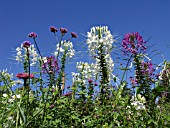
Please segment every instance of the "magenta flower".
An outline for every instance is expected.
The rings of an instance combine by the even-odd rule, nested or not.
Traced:
[[[54,33],[58,31],[57,28],[53,27],[55,26],[50,26],[50,31]]]
[[[47,61],[43,63],[45,64],[42,65],[43,71],[45,73],[47,73],[51,74],[57,72],[59,69],[58,65],[58,61],[56,60],[54,56],[49,56],[51,57],[45,57]],[[49,72],[47,72],[47,71],[48,71]]]
[[[37,34],[33,32],[32,32],[27,36],[34,39],[37,37]]]
[[[132,85],[138,84],[137,83],[137,82],[135,78],[131,77],[130,76],[130,81]]]
[[[137,32],[134,33],[129,33],[125,35],[122,42],[123,52],[126,54],[130,53],[135,54],[145,51],[146,51],[146,48],[145,43],[147,42],[143,41],[142,35],[141,37],[140,34]]]
[[[68,92],[65,94],[62,95],[64,96],[68,96],[72,95],[72,92]]]
[[[151,61],[147,62],[142,62],[142,71],[143,75],[153,75],[153,73],[155,70],[153,67],[152,63],[151,62]]]
[[[98,84],[96,83],[93,85],[98,86]]]
[[[34,75],[32,74],[31,73],[29,77],[29,74],[27,73],[20,73],[16,74],[16,77],[20,79],[28,79],[30,77],[30,78],[34,78]]]
[[[55,107],[55,105],[53,103],[50,107],[51,109]]]
[[[65,33],[67,33],[68,29],[67,31],[67,28],[60,28],[60,31],[63,36]]]
[[[77,38],[78,37],[76,33],[72,32],[71,33],[72,38]]]
[[[90,84],[94,81],[91,79],[88,80],[89,84]]]
[[[29,48],[31,44],[29,41],[24,41],[22,45],[23,45],[24,48]]]

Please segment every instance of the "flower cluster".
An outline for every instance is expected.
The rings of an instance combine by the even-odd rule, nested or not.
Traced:
[[[64,40],[65,41],[61,41],[61,46],[60,48],[58,43],[56,46],[56,52],[53,53],[55,54],[53,55],[58,56],[58,51],[59,49],[59,53],[60,51],[59,55],[61,55],[60,53],[61,53],[64,54],[62,53],[66,52],[66,57],[71,58],[75,55],[75,49],[74,51],[72,42]]]
[[[142,97],[139,93],[138,95],[134,97],[134,95],[131,100],[131,105],[135,107],[136,110],[145,110],[146,108],[144,104],[146,101],[144,97]]]
[[[24,43],[23,41],[23,47],[25,48],[29,48],[31,44],[29,41],[25,41]]]
[[[67,28],[60,28],[60,31],[62,35],[63,35],[68,32]]]
[[[50,30],[51,32],[56,33],[58,31],[57,28],[53,27],[55,26],[50,26]]]
[[[90,53],[92,56],[96,56],[96,55],[100,54],[101,51],[99,50],[102,46],[103,53],[107,53],[108,54],[110,53],[112,49],[112,45],[116,40],[113,39],[113,36],[110,31],[109,31],[107,26],[103,26],[101,27],[92,27],[90,32],[87,33],[87,38],[86,43],[88,44],[88,48],[90,52]]]
[[[7,101],[11,103],[12,101],[13,103],[15,99],[20,99],[21,97],[21,95],[19,94],[15,94],[17,95],[12,95],[11,98]],[[5,98],[9,97],[8,96],[5,92],[2,96]]]
[[[12,79],[13,77],[13,73],[9,74],[7,70],[8,69],[4,69],[1,71],[0,69],[0,76],[2,76],[6,79]]]
[[[51,73],[49,74],[57,72],[59,70],[58,63],[58,62],[54,56],[49,56],[51,57],[45,57],[43,58],[43,62],[44,62],[42,66],[44,74],[45,73]]]
[[[137,54],[141,52],[146,51],[147,46],[146,48],[145,44],[146,42],[144,41],[142,36],[137,32],[133,32],[135,33],[129,33],[124,36],[122,43],[123,50],[124,54],[132,53],[133,54]]]
[[[170,83],[170,63],[168,63],[166,62],[163,67],[163,69],[160,73],[158,78],[161,80],[165,81],[169,81]]]
[[[107,69],[109,80],[110,81],[112,75],[114,64],[111,56],[111,52],[113,47],[112,44],[117,41],[114,39],[113,40],[113,36],[110,31],[109,31],[107,26],[103,26],[101,27],[92,27],[90,32],[87,33],[87,38],[86,42],[88,45],[88,49],[91,55],[94,59],[95,60],[95,64],[93,65],[97,66],[98,72],[99,70],[98,75],[101,70],[101,63],[104,63],[107,68]],[[104,62],[100,62],[103,60],[104,60]]]
[[[154,69],[152,64],[151,61],[146,62],[142,61],[141,64],[140,68],[142,68],[140,70],[136,69],[135,74],[136,79],[135,82],[138,83],[142,80],[144,83],[146,79],[150,81],[147,82],[152,82],[152,78],[155,76],[154,73],[155,69]],[[140,76],[144,76],[145,77],[140,77]]]
[[[29,52],[30,66],[32,66],[36,65],[38,59],[38,55],[35,48],[33,44],[31,46],[30,42],[23,42],[25,43],[21,44],[21,47],[17,47],[16,50],[17,52],[15,58],[17,61],[23,63],[24,62],[27,55],[26,52],[27,54],[27,48]]]
[[[153,75],[153,73],[155,70],[153,67],[153,66],[151,62],[151,61],[147,62],[142,62],[142,70],[141,71],[143,75],[147,75],[148,76]]]
[[[35,39],[37,36],[37,34],[33,32],[32,32],[28,34],[28,37]]]
[[[73,38],[78,38],[77,34],[73,32],[71,32],[72,39]]]
[[[25,79],[32,78],[30,79],[34,78],[34,75],[32,74],[29,75],[28,73],[20,73],[16,74],[16,76],[17,78],[27,80]]]

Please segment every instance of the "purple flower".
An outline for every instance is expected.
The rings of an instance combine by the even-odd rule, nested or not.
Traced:
[[[53,103],[50,107],[51,109],[55,107],[55,105]]]
[[[54,33],[58,31],[57,28],[53,27],[55,26],[50,26],[50,31]]]
[[[27,36],[34,39],[37,37],[37,34],[33,32],[32,32]]]
[[[137,83],[137,82],[135,78],[131,77],[130,76],[130,81],[132,85],[138,84]]]
[[[98,86],[98,84],[96,83],[93,85]]]
[[[72,32],[71,31],[72,38],[77,38],[78,37],[76,33]]]
[[[125,35],[122,42],[123,52],[126,54],[130,53],[135,54],[142,52],[146,50],[146,46],[144,46],[146,42],[144,42],[142,36],[139,36],[141,35],[137,32],[133,32],[135,33],[129,33]]]
[[[57,72],[59,70],[58,63],[58,62],[54,56],[48,56],[50,57],[46,57],[47,61],[48,62],[45,62],[42,66],[44,74],[45,73],[47,73],[51,74]],[[47,72],[47,71],[48,71],[49,72]]]
[[[29,48],[31,44],[29,41],[24,41],[22,45],[23,45],[24,48]]]
[[[63,36],[65,33],[67,33],[68,29],[67,31],[67,28],[60,28],[60,31]]]
[[[89,84],[90,84],[94,81],[91,79],[88,80]]]
[[[68,96],[72,95],[72,92],[68,92],[65,94],[62,95],[64,96]]]

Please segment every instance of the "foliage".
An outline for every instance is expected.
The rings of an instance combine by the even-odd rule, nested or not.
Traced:
[[[83,62],[77,62],[77,72],[72,72],[72,86],[68,86],[66,91],[66,82],[65,68],[70,60],[75,54],[71,40],[78,37],[76,33],[71,32],[71,39],[63,40],[68,31],[65,27],[59,30],[52,25],[49,30],[53,33],[57,40],[56,51],[54,51],[52,55],[43,57],[38,46],[36,39],[38,37],[36,33],[32,32],[27,36],[33,39],[34,44],[31,44],[28,40],[21,44],[21,47],[16,48],[16,54],[15,59],[23,65],[23,72],[15,75],[15,77],[6,70],[0,71],[0,80],[1,84],[0,89],[0,127],[7,128],[12,127],[20,128],[35,127],[42,127],[40,128],[51,127],[71,128],[78,127],[100,127],[104,128],[121,127],[170,127],[170,90],[170,62],[165,60],[162,64],[155,68],[147,55],[147,43],[138,32],[126,34],[122,41],[121,48],[124,57],[129,59],[124,59],[126,64],[119,68],[119,77],[113,74],[116,63],[112,60],[112,50],[115,50],[113,46],[117,41],[116,37],[112,35],[107,26],[99,26],[91,28],[90,32],[87,33],[87,38],[86,42],[88,46],[88,50],[93,60],[93,63]],[[128,72],[132,72],[134,74],[128,79],[124,79]],[[60,30],[60,38],[59,40],[56,33]],[[15,85],[16,89],[12,89]]]

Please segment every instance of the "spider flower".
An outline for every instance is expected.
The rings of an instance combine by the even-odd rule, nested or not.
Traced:
[[[122,43],[123,50],[124,54],[129,54],[129,53],[133,54],[137,54],[142,52],[145,51],[146,51],[147,47],[145,45],[146,41],[144,41],[142,36],[137,32],[133,32],[135,33],[129,33],[124,36]]]
[[[51,74],[57,72],[59,70],[58,63],[55,57],[53,56],[48,56],[50,57],[45,57],[43,58],[44,64],[42,65],[43,71],[44,73],[48,73]]]

